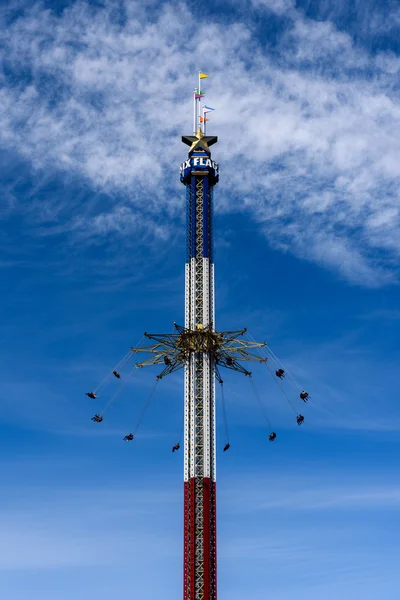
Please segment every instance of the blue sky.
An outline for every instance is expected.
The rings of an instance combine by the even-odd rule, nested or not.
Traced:
[[[179,165],[187,153],[179,138],[191,130],[191,93],[198,68],[208,72],[207,100],[215,109],[207,131],[220,137],[212,155],[222,168],[216,193],[215,239],[217,327],[223,329],[246,327],[256,339],[265,340],[313,397],[306,407],[291,396],[307,422],[298,429],[291,409],[263,368],[254,368],[254,381],[278,436],[273,445],[248,381],[230,374],[224,377],[231,449],[223,454],[224,427],[219,413],[218,499],[219,521],[219,598],[287,599],[399,599],[399,506],[400,502],[398,376],[400,320],[399,261],[399,129],[400,11],[396,2],[353,1],[234,0],[206,6],[202,3],[81,2],[5,3],[0,4],[0,167],[0,316],[0,481],[0,593],[9,600],[32,597],[44,600],[94,597],[104,600],[128,593],[144,598],[176,599],[182,592],[182,453],[170,453],[181,427],[182,381],[180,374],[161,381],[134,444],[124,444],[120,438],[133,428],[158,371],[141,372],[97,426],[89,418],[104,405],[84,396],[146,331],[171,331],[173,322],[183,322],[184,189],[179,182]]]

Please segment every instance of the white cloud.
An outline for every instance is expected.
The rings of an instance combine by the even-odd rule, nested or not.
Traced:
[[[279,15],[284,14],[291,14],[294,8],[294,0],[252,0],[253,5],[256,7],[264,7],[271,11],[271,12],[275,13]]]
[[[183,193],[177,180],[179,164],[186,154],[178,136],[191,129],[191,83],[197,67],[195,55],[206,56],[208,98],[217,106],[209,129],[221,137],[214,154],[223,167],[217,198],[220,210],[248,211],[259,222],[271,244],[335,270],[345,279],[374,287],[395,280],[399,254],[398,217],[400,178],[398,171],[400,99],[392,76],[400,67],[400,59],[392,54],[373,56],[356,46],[347,34],[338,31],[332,23],[309,21],[295,11],[273,57],[252,34],[254,23],[233,23],[230,27],[214,22],[199,23],[186,4],[167,4],[154,15],[149,5],[133,1],[124,5],[125,21],[115,18],[113,3],[99,10],[80,2],[72,5],[58,16],[38,5],[22,14],[4,29],[2,59],[10,76],[3,73],[0,97],[0,142],[3,148],[18,152],[40,172],[62,171],[76,178],[83,177],[96,189],[108,193],[121,192],[127,197],[123,205],[99,209],[79,219],[69,218],[69,228],[99,236],[113,231],[117,234],[145,226],[155,228],[155,237],[164,240],[168,232],[153,220],[161,211],[170,216],[182,211]],[[290,8],[292,2],[273,0],[261,3],[278,13]],[[3,23],[9,14],[3,9]]]
[[[384,483],[375,477],[375,481],[358,480],[355,476],[351,481],[344,482],[341,474],[330,473],[329,482],[320,473],[318,480],[305,476],[300,477],[296,474],[292,474],[285,480],[280,480],[276,478],[272,489],[260,486],[256,479],[242,482],[241,491],[233,493],[234,484],[231,488],[231,495],[235,498],[231,505],[231,510],[243,512],[243,507],[251,507],[251,511],[258,510],[262,511],[281,510],[291,511],[354,510],[381,510],[382,508],[398,510],[400,497],[400,485],[395,482],[391,484]]]

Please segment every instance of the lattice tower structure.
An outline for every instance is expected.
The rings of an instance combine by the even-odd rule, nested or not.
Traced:
[[[152,343],[131,348],[129,352],[106,379],[87,395],[95,400],[111,377],[121,378],[119,370],[128,363],[130,355],[146,354],[146,358],[137,362],[122,385],[122,390],[138,368],[162,364],[162,370],[156,377],[156,383],[171,373],[184,369],[184,580],[184,600],[217,600],[216,490],[216,430],[215,381],[222,385],[221,368],[235,371],[251,378],[251,372],[241,363],[251,361],[265,364],[269,360],[259,352],[266,344],[243,338],[247,330],[216,331],[215,322],[213,244],[213,189],[219,179],[219,167],[211,158],[210,147],[218,141],[216,136],[208,136],[199,128],[194,136],[182,136],[182,141],[190,146],[188,157],[181,165],[181,181],[186,187],[187,233],[187,253],[185,269],[185,326],[174,323],[175,333],[144,333],[144,337]],[[156,387],[154,387],[142,411],[134,431],[124,437],[124,441],[132,441]],[[107,403],[102,414],[96,414],[91,420],[101,424],[105,412],[115,400],[120,392],[116,392]],[[179,442],[173,447],[173,451],[180,448]],[[228,438],[224,451],[230,447]]]
[[[183,600],[217,600],[216,487],[216,430],[215,355],[206,349],[191,353],[184,367],[184,593]],[[187,160],[181,165],[181,181],[186,187],[187,233],[187,252],[185,268],[185,329],[193,331],[208,329],[215,332],[214,272],[213,255],[213,189],[219,178],[218,166],[211,158],[210,146],[217,142],[217,137],[204,135],[200,128],[195,136],[183,136],[181,141],[190,146]]]

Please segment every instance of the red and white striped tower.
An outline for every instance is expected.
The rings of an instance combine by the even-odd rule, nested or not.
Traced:
[[[215,354],[203,347],[198,351],[193,351],[185,365],[184,420],[184,600],[217,600],[216,506],[216,427],[215,394]],[[214,296],[213,234],[213,187],[218,181],[218,165],[211,159],[210,146],[218,141],[216,137],[205,136],[199,127],[195,136],[183,136],[182,141],[190,146],[188,158],[181,167],[181,181],[185,184],[187,192],[186,206],[187,214],[187,255],[185,271],[185,328],[194,333],[207,329],[215,333]]]

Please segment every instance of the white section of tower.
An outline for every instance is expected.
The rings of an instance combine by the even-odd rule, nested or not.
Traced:
[[[215,412],[215,382],[213,358],[205,351],[201,356],[192,353],[189,364],[185,365],[184,408],[184,480],[188,481],[191,477],[205,477],[215,481],[216,464],[215,457],[215,437],[216,433]],[[209,258],[191,258],[190,263],[186,263],[185,270],[185,328],[193,330],[214,323],[214,267]]]

